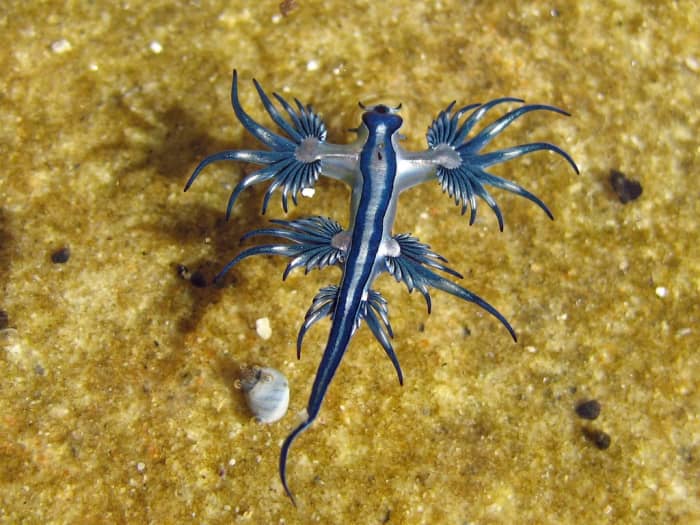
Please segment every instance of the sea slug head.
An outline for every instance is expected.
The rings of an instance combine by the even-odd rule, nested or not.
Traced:
[[[370,129],[377,129],[379,126],[385,128],[390,135],[395,132],[401,127],[403,120],[398,114],[401,104],[395,107],[391,107],[383,104],[379,104],[371,106],[366,106],[361,103],[358,104],[364,111],[362,118],[363,123]]]

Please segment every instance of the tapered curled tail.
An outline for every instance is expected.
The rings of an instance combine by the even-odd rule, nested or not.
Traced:
[[[281,482],[286,493],[295,507],[297,506],[295,498],[288,485],[286,474],[286,464],[290,448],[295,439],[311,425],[315,419],[315,414],[313,418],[309,417],[291,432],[284,441],[281,449],[279,461],[279,470]]]
[[[334,308],[335,313],[329,334],[328,341],[318,368],[307,406],[307,418],[284,441],[280,455],[280,478],[286,493],[294,504],[295,500],[286,479],[286,464],[289,450],[295,439],[313,423],[319,413],[323,400],[354,333],[359,324],[362,305],[361,295],[353,292],[359,291],[347,283],[338,290]],[[344,311],[348,315],[337,315],[339,311]]]

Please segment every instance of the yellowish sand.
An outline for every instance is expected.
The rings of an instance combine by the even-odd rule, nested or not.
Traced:
[[[0,523],[369,523],[448,524],[700,523],[699,246],[700,11],[695,2],[570,2],[378,2],[298,1],[284,17],[277,2],[46,2],[5,1],[0,14],[0,285],[0,309],[8,314],[0,338]],[[210,278],[239,251],[238,237],[267,221],[259,213],[264,187],[243,194],[229,223],[223,220],[228,193],[243,171],[233,163],[208,169],[186,195],[181,188],[199,159],[223,148],[256,148],[228,106],[231,69],[240,70],[242,102],[255,118],[266,119],[250,81],[255,76],[268,89],[312,103],[324,117],[332,140],[345,143],[358,123],[357,101],[402,103],[407,147],[424,148],[424,131],[438,111],[455,98],[462,104],[508,95],[567,108],[573,117],[533,113],[509,128],[496,147],[547,139],[569,150],[582,170],[578,177],[555,155],[540,153],[494,169],[529,188],[552,207],[555,223],[526,200],[493,191],[507,219],[504,234],[483,202],[472,227],[435,184],[403,195],[396,231],[414,232],[465,274],[464,284],[502,310],[520,334],[516,345],[498,323],[475,307],[436,292],[429,318],[421,298],[386,278],[379,287],[387,298],[406,384],[399,388],[389,361],[365,327],[357,335],[329,392],[319,421],[293,445],[288,478],[300,504],[295,510],[282,492],[277,470],[279,446],[303,410],[328,330],[327,321],[309,332],[301,361],[295,360],[296,331],[318,287],[337,282],[337,269],[280,279],[285,262],[271,258],[250,259],[234,271],[224,287],[197,288],[177,274],[178,264]],[[292,384],[291,410],[281,422],[266,427],[253,422],[234,383],[239,365],[256,363],[281,369]],[[348,192],[325,179],[289,216],[317,214],[347,221]],[[607,181],[611,169],[620,170],[644,186],[640,199],[622,206]],[[573,412],[578,401],[593,398],[603,405],[599,419],[586,423]],[[269,317],[273,338],[264,341],[255,332],[256,319]],[[583,431],[608,433],[610,448],[600,451]],[[64,264],[52,263],[51,254],[68,246],[71,258]],[[283,216],[276,197],[268,216]]]

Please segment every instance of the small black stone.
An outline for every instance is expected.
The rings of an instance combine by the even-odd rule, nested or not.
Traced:
[[[0,330],[3,330],[9,327],[9,317],[8,313],[4,310],[0,310]]]
[[[638,181],[627,178],[625,174],[616,170],[611,170],[610,175],[610,182],[621,203],[625,204],[636,199],[642,195],[642,186]]]
[[[595,429],[584,428],[583,433],[585,437],[588,441],[592,443],[600,450],[604,450],[608,449],[611,443],[611,438],[606,432]]]
[[[191,274],[190,281],[193,286],[200,288],[204,288],[207,286],[207,282],[206,278],[203,273],[199,271],[196,271]]]
[[[600,403],[596,400],[590,400],[581,402],[577,405],[575,409],[578,416],[584,419],[595,420],[599,416],[601,409]]]
[[[56,264],[62,264],[67,263],[69,259],[71,254],[69,247],[63,247],[59,249],[52,253],[51,257],[51,261]]]

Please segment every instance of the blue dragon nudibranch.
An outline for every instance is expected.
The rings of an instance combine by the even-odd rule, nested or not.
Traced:
[[[227,150],[207,157],[199,163],[185,186],[185,192],[207,165],[219,161],[239,161],[263,166],[242,179],[231,192],[226,213],[228,219],[237,198],[245,188],[270,181],[262,206],[263,215],[274,191],[280,188],[283,208],[287,212],[289,195],[295,204],[300,191],[314,186],[320,175],[343,181],[351,190],[349,226],[345,229],[332,219],[316,216],[289,221],[273,220],[274,226],[249,232],[242,239],[265,235],[279,240],[247,248],[227,264],[219,274],[217,280],[242,260],[257,254],[283,255],[291,259],[284,272],[283,279],[295,268],[303,267],[305,271],[335,265],[343,269],[340,284],[322,288],[313,300],[298,334],[296,354],[300,357],[303,338],[308,329],[323,317],[330,316],[332,320],[329,336],[313,385],[307,407],[306,419],[289,434],[282,445],[279,466],[282,486],[294,504],[294,499],[286,480],[286,463],[291,444],[316,419],[329,386],[356,330],[363,319],[390,359],[402,385],[403,375],[390,339],[394,336],[388,318],[387,301],[371,287],[378,276],[386,272],[405,284],[409,292],[416,289],[424,296],[429,313],[431,308],[429,289],[436,288],[479,306],[499,320],[516,341],[516,333],[506,319],[492,306],[476,295],[435,272],[439,271],[461,278],[460,274],[445,265],[446,260],[409,234],[392,234],[398,198],[402,192],[421,183],[437,180],[464,213],[470,208],[470,225],[475,221],[478,197],[484,200],[496,215],[501,231],[503,227],[502,213],[485,186],[490,186],[510,191],[535,203],[552,219],[552,214],[541,200],[518,184],[486,172],[487,168],[536,151],[549,150],[563,157],[578,174],[578,169],[572,158],[561,148],[547,142],[536,142],[488,152],[481,152],[494,138],[519,117],[532,111],[542,110],[568,115],[565,111],[549,105],[527,104],[516,98],[499,98],[483,104],[473,104],[454,110],[455,102],[439,113],[427,131],[427,150],[417,152],[407,151],[399,145],[402,120],[396,109],[385,105],[359,106],[364,110],[355,143],[340,145],[326,142],[326,125],[312,107],[295,100],[296,108],[277,93],[272,93],[287,117],[273,103],[257,81],[253,82],[266,111],[284,134],[275,133],[252,119],[243,109],[239,101],[237,73],[234,69],[231,96],[233,110],[244,128],[269,149],[265,150]],[[469,134],[491,109],[505,103],[522,103],[468,138]]]

